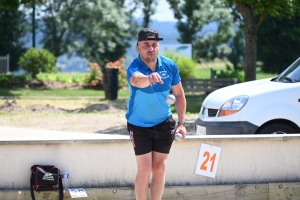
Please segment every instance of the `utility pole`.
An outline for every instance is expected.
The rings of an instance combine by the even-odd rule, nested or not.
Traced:
[[[33,8],[32,15],[32,46],[34,49],[36,45],[35,40],[36,33],[35,28],[35,0],[33,0],[32,10]]]

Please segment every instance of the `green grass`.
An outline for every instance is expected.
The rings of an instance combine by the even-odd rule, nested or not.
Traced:
[[[211,78],[211,69],[216,70],[218,74],[221,70],[226,70],[226,64],[224,61],[220,60],[215,60],[214,62],[210,62],[204,63],[199,64],[197,68],[197,72],[196,77],[199,78],[207,79]],[[274,73],[266,73],[261,71],[261,63],[258,62],[257,64],[256,73],[256,80],[257,80],[274,77],[278,75]],[[239,73],[244,74],[244,70]]]
[[[279,74],[273,73],[266,73],[262,72],[260,67],[257,67],[256,70],[256,79],[258,80],[268,78],[275,77]]]
[[[103,90],[80,89],[76,90],[62,89],[28,89],[22,88],[12,89],[8,89],[0,88],[0,96],[13,97],[83,97],[81,96],[88,97],[97,97],[102,96],[104,97],[105,95]],[[125,97],[129,96],[129,91],[121,90],[119,91],[118,92],[118,96],[121,97]]]
[[[196,77],[199,78],[207,79],[211,78],[211,69],[219,71],[220,70],[225,70],[226,68],[226,63],[220,60],[217,60],[213,62],[208,62],[199,64],[197,68],[197,72]]]

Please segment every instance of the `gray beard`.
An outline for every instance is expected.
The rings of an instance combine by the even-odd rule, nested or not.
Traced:
[[[151,58],[146,58],[146,61],[150,63],[151,62],[156,62],[157,58],[157,57],[156,55],[153,59]]]

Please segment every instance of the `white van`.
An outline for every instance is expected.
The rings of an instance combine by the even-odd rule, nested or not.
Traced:
[[[195,122],[195,128],[196,134],[209,135],[257,134],[273,134],[300,133],[300,58],[299,58],[282,73],[276,77],[237,84],[216,90],[208,95],[205,99],[200,110],[199,117]]]

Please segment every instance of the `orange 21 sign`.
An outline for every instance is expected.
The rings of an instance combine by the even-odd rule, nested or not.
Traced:
[[[195,174],[206,176],[208,177],[215,178],[216,173],[220,156],[221,151],[221,147],[205,144],[201,144],[200,152],[199,153],[197,165],[196,167]]]

